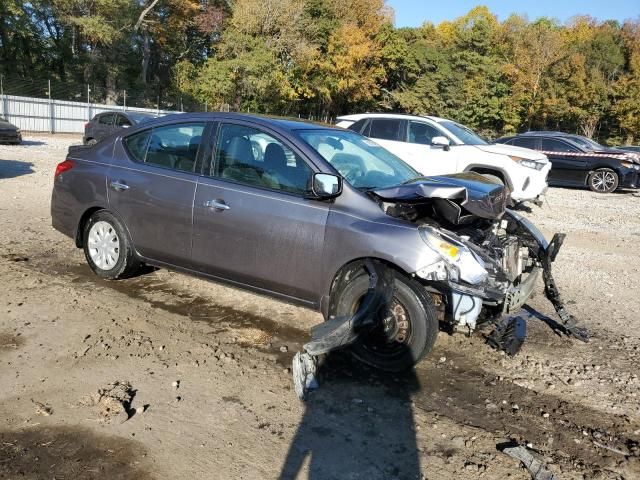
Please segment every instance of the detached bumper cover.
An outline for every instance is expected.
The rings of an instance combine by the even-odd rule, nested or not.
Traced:
[[[537,253],[538,261],[540,262],[545,288],[545,294],[547,298],[552,304],[561,321],[561,326],[565,334],[570,335],[584,342],[588,342],[588,334],[586,329],[578,326],[575,318],[568,312],[562,299],[552,274],[552,264],[555,260],[565,238],[565,234],[556,233],[551,242],[547,241],[539,230],[528,220],[515,212],[508,210],[507,215],[511,217],[519,226],[530,234],[535,240],[539,248]]]

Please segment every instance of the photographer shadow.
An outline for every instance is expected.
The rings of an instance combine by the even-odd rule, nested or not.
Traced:
[[[363,479],[374,480],[383,479],[414,480],[420,478],[420,467],[411,397],[420,387],[414,370],[401,374],[386,374],[364,366],[345,352],[336,352],[329,355],[320,368],[321,388],[311,393],[305,404],[305,412],[291,444],[279,478],[283,480],[304,479],[314,480],[345,479]]]

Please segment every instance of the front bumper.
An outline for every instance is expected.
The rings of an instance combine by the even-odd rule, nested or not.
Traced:
[[[6,130],[4,131],[0,131],[0,143],[21,143],[22,139],[21,133],[14,130]]]
[[[622,168],[619,172],[619,187],[624,188],[640,188],[640,171],[633,168]]]
[[[549,161],[541,170],[537,170],[521,166],[519,169],[519,176],[512,178],[513,189],[511,192],[511,198],[516,202],[539,202],[546,191],[548,187],[547,181],[551,168],[551,164]]]

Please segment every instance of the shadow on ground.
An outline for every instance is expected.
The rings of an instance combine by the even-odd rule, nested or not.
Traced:
[[[13,160],[0,160],[0,179],[5,179],[17,177],[34,173],[34,171],[32,168],[33,164],[29,162],[25,162]]]
[[[321,368],[322,388],[312,393],[305,404],[305,412],[290,446],[279,479],[290,480],[297,478],[320,479],[348,478],[353,479],[420,479],[420,464],[411,399],[411,395],[420,388],[414,370],[402,375],[384,376],[352,360],[344,352],[332,355]],[[308,467],[308,477],[299,475]]]

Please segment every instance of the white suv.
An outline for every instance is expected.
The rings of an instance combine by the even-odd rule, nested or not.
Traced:
[[[545,155],[529,149],[499,144],[489,144],[467,127],[450,120],[431,116],[417,116],[398,114],[359,114],[337,117],[337,126],[348,128],[371,138],[424,175],[436,175],[472,171],[484,174],[508,187],[515,202],[533,201],[537,203],[547,187],[547,178],[551,165]]]

